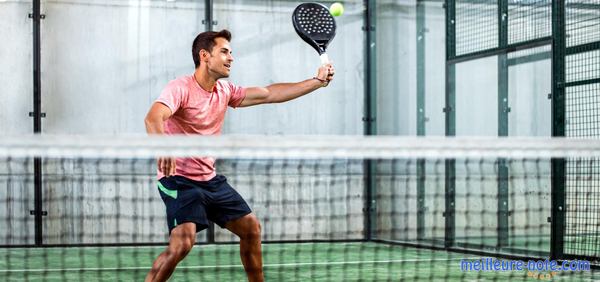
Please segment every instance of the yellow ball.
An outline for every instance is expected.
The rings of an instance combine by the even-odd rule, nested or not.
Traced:
[[[338,2],[334,2],[330,7],[330,9],[329,9],[332,16],[340,16],[343,14],[344,10],[344,8],[342,4]]]

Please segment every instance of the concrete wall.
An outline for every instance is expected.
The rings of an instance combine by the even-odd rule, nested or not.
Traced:
[[[32,29],[31,20],[27,18],[32,8],[30,1],[8,1],[0,3],[0,122],[0,130],[3,134],[10,133],[16,134],[25,133],[29,133],[33,131],[33,123],[32,119],[28,117],[28,112],[33,111],[32,100],[33,84],[32,74],[33,70],[32,55]]]
[[[95,1],[46,1],[43,10],[47,17],[42,24],[42,59],[43,110],[48,114],[43,123],[44,132],[62,134],[118,134],[145,133],[143,119],[151,104],[169,80],[193,72],[193,62],[191,56],[191,43],[196,34],[204,29],[201,22],[205,12],[202,1],[121,1],[117,0]]]

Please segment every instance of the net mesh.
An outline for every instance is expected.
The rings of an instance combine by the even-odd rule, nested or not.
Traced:
[[[164,250],[168,237],[165,209],[157,188],[155,162],[156,156],[214,156],[218,158],[217,169],[246,200],[260,221],[265,277],[267,281],[430,280],[510,280],[551,274],[547,272],[509,271],[461,271],[461,260],[488,257],[548,258],[550,248],[551,158],[585,158],[585,166],[598,167],[596,160],[600,155],[600,142],[591,140],[543,139],[420,139],[385,137],[307,137],[123,138],[28,136],[0,139],[0,208],[0,275],[8,280],[99,280],[142,281],[153,261]],[[173,280],[241,281],[246,279],[236,235],[216,226],[213,235],[208,230],[198,233],[195,246],[174,272]],[[40,158],[42,215],[40,228],[30,211],[35,209],[36,169],[34,158]],[[596,272],[564,272],[556,274],[566,278],[598,279]],[[579,186],[597,183],[595,173],[580,169]],[[586,244],[597,244],[598,234],[570,233],[574,236],[586,236]],[[589,218],[597,217],[593,210],[580,210]],[[568,204],[579,208],[580,202]]]

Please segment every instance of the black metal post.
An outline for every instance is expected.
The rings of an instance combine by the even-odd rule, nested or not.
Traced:
[[[565,127],[565,112],[566,108],[565,99],[565,83],[566,79],[565,68],[566,47],[565,16],[565,1],[552,1],[552,13],[553,17],[552,24],[553,39],[552,54],[552,137],[564,137],[566,132]],[[566,225],[565,214],[565,183],[566,159],[552,159],[551,172],[552,176],[551,185],[551,237],[550,254],[552,259],[562,259],[564,256],[564,238]]]
[[[372,0],[364,0],[365,11],[364,16],[365,46],[365,81],[364,79],[365,90],[364,103],[365,103],[363,120],[364,124],[364,135],[377,135],[376,122],[376,83],[375,79],[376,65],[376,58],[375,31],[376,21],[375,17],[376,9],[376,1]],[[375,180],[376,165],[373,160],[365,160],[364,164],[365,182],[365,192],[366,196],[365,203],[365,240],[371,240],[375,237],[373,233],[376,228],[376,178]]]
[[[417,102],[417,136],[426,136],[426,127],[425,125],[427,121],[425,105],[425,62],[426,58],[425,53],[425,35],[427,31],[425,24],[425,3],[421,0],[417,0],[417,19],[416,23],[417,33]],[[426,210],[425,199],[426,164],[424,159],[419,159],[417,162],[417,239],[422,240],[425,236],[425,214]]]
[[[509,226],[509,173],[507,160],[504,158],[500,158],[497,163],[498,173],[498,180],[497,189],[498,193],[497,204],[497,247],[503,247],[508,246]],[[505,137],[509,135],[508,129],[510,106],[509,108],[508,82],[509,76],[508,74],[507,53],[498,54],[498,114],[498,136]],[[504,48],[508,46],[508,0],[500,0],[498,12],[499,48]]]
[[[205,31],[212,31],[213,29],[214,22],[213,17],[213,0],[205,0],[205,19],[203,22],[205,26]]]
[[[445,136],[456,136],[455,124],[455,64],[449,61],[456,57],[455,34],[455,1],[450,0],[446,0],[445,6],[446,10],[446,68],[445,107],[443,110],[445,113]],[[445,210],[444,214],[445,220],[445,233],[444,246],[448,248],[452,247],[455,242],[455,159],[447,159],[445,163]]]
[[[213,29],[213,0],[205,0],[205,19],[203,22],[205,26],[205,31],[212,31]],[[207,230],[207,242],[210,243],[215,243],[215,226],[213,222],[210,222],[208,227]]]
[[[41,46],[40,27],[42,16],[40,6],[40,0],[33,0],[33,10],[29,17],[33,19],[33,95],[33,112],[30,112],[30,116],[33,117],[33,132],[36,134],[40,134],[42,130],[41,121],[43,114],[41,111]],[[40,247],[43,243],[42,206],[42,167],[41,158],[37,157],[34,160],[34,210],[29,213],[34,215],[34,227],[35,245]]]

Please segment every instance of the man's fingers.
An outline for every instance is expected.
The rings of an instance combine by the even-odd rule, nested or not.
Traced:
[[[163,164],[163,159],[161,158],[159,158],[157,162],[158,169],[161,173],[165,174]]]
[[[332,65],[328,70],[327,80],[332,80],[335,73],[335,70]]]
[[[159,158],[158,163],[158,167],[160,172],[167,176],[167,177],[175,174],[176,168],[175,159],[173,158]]]
[[[329,82],[333,79],[333,75],[335,74],[335,69],[331,63],[329,63],[319,67],[317,76],[320,80],[324,80],[326,81],[324,85],[322,86],[327,86]]]
[[[170,161],[170,175],[175,175],[176,167],[175,159],[171,158]]]
[[[167,159],[162,159],[162,170],[163,174],[167,175],[165,176],[170,176],[170,173],[168,161]]]

